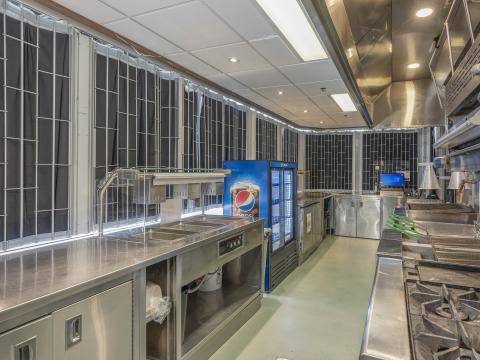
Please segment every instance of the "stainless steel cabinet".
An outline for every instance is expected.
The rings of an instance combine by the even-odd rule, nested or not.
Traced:
[[[379,239],[381,231],[381,201],[380,197],[374,196],[365,196],[343,195],[335,197],[335,234],[341,236],[357,237],[366,238]]]
[[[382,222],[381,229],[382,231],[384,227],[389,218],[394,212],[395,208],[404,206],[403,205],[403,197],[397,196],[383,196],[381,197],[382,201]]]
[[[362,238],[380,239],[380,223],[381,219],[380,210],[380,198],[364,198],[362,197],[357,199],[356,203],[357,205],[357,225],[356,236]]]
[[[306,207],[299,207],[299,211],[298,216],[299,221],[297,229],[298,229],[299,233],[298,237],[297,237],[299,245],[299,250],[300,255],[306,252],[313,247],[314,243],[314,233],[312,223],[315,219],[315,207],[311,205]]]
[[[82,360],[86,359],[107,360],[113,359],[118,360],[132,360],[132,285],[130,281],[52,313],[53,339],[53,356],[48,359],[57,360]]]
[[[32,322],[8,332],[0,336],[0,360],[52,360],[52,320],[50,316],[48,316]]]
[[[352,196],[340,196],[335,198],[335,234],[341,236],[356,237],[356,230],[357,226],[356,223],[357,219],[356,208],[356,199]]]

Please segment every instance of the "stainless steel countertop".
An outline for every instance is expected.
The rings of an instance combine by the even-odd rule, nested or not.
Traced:
[[[43,304],[47,301],[57,301],[71,294],[132,273],[140,269],[180,254],[234,232],[263,224],[263,220],[255,220],[248,218],[238,218],[224,226],[186,237],[182,240],[171,243],[164,241],[131,242],[124,239],[116,239],[112,233],[107,237],[92,237],[25,250],[0,256],[0,315],[0,324],[6,321],[10,321],[16,316],[32,309],[35,302],[41,299]]]
[[[377,270],[372,292],[365,328],[360,355],[360,359],[365,360],[377,360],[381,359],[388,360],[400,360],[411,359],[408,325],[404,287],[403,276],[402,260],[385,257],[377,257]]]

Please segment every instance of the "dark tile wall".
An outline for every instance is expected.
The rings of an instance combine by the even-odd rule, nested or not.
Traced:
[[[363,166],[363,172],[362,176],[363,190],[374,190],[376,182],[378,181],[378,172],[374,167],[379,166],[381,171],[385,172],[410,171],[411,180],[406,185],[410,188],[416,188],[418,176],[417,171],[418,143],[418,136],[417,132],[382,132],[380,133],[367,133],[363,134],[363,152],[362,156]]]
[[[284,129],[283,138],[283,161],[294,162],[296,163],[298,160],[298,133],[293,131],[289,129]]]
[[[306,168],[309,173],[307,176],[307,188],[312,189],[352,190],[352,135],[344,134],[316,134],[306,136]]]
[[[277,126],[274,124],[264,119],[257,117],[256,122],[256,160],[277,160]]]

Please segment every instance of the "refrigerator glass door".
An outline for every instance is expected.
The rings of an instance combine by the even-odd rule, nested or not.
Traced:
[[[281,171],[277,170],[272,170],[271,177],[271,197],[272,219],[271,217],[272,225],[272,251],[275,251],[283,247],[284,243],[283,239],[282,218],[283,206],[282,202],[283,198],[282,189],[282,177]]]
[[[294,207],[293,190],[293,171],[289,170],[283,170],[283,196],[284,230],[284,236],[285,244],[293,239],[293,223],[294,221],[293,216],[294,212],[293,205]]]

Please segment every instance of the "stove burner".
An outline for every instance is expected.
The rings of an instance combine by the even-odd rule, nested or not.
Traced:
[[[470,350],[462,348],[457,347],[438,352],[434,354],[434,360],[480,360],[480,355],[474,350]]]
[[[415,360],[480,360],[480,292],[475,289],[454,288],[444,285],[427,285],[420,282],[407,281],[407,286],[409,299],[408,308],[411,332],[414,346]]]

